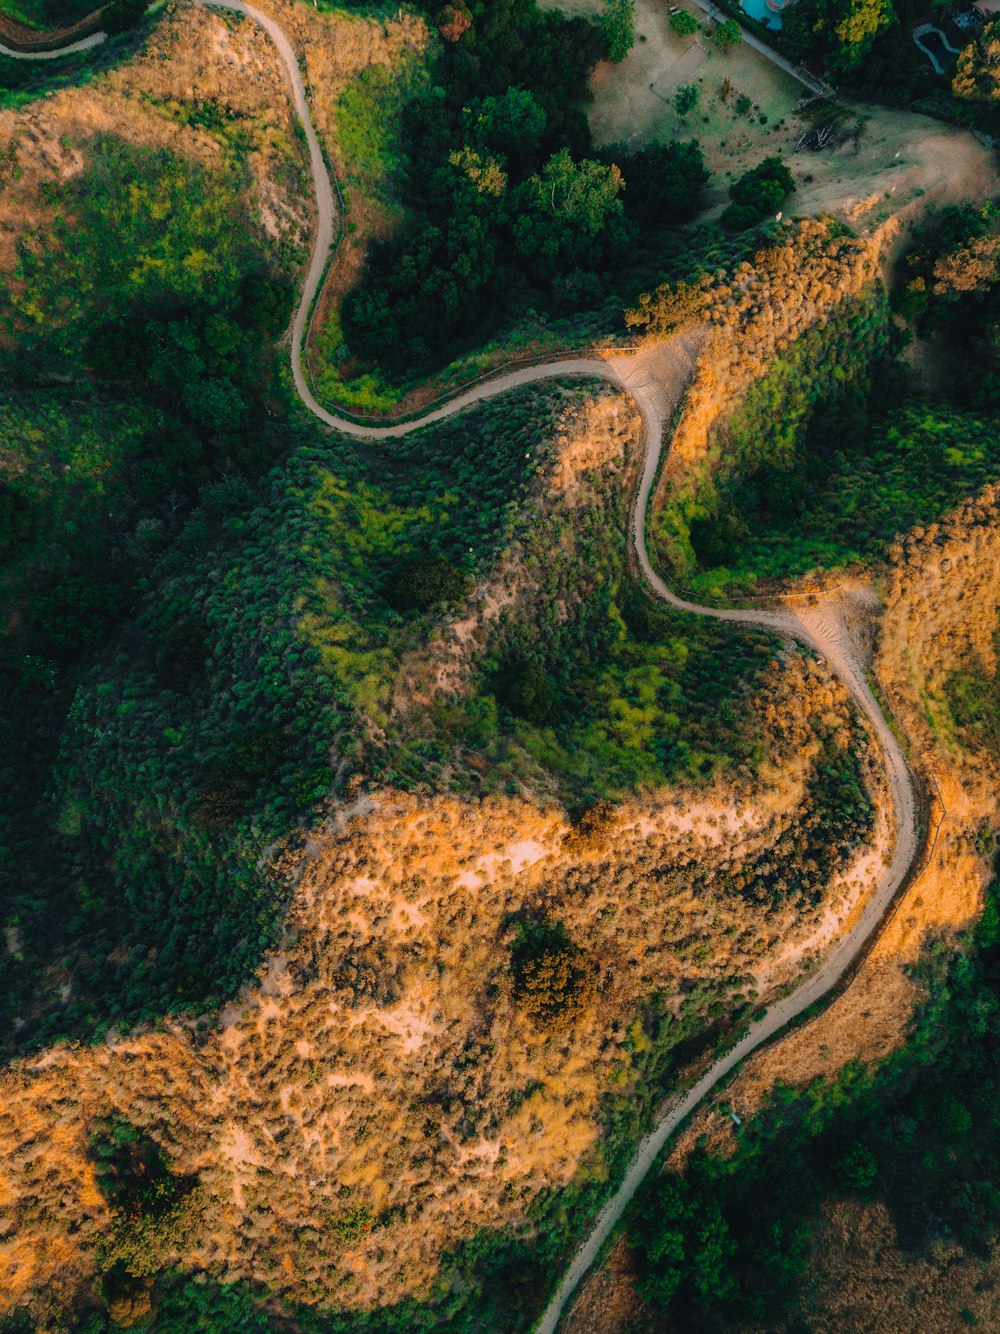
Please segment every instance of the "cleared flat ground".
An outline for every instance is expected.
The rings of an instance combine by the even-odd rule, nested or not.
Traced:
[[[700,23],[699,34],[677,37],[669,27],[666,0],[636,0],[636,43],[622,64],[600,63],[590,81],[595,100],[588,114],[592,131],[598,144],[625,143],[637,146],[654,139],[699,138],[712,173],[725,173],[749,158],[755,160],[775,151],[788,138],[787,130],[775,130],[776,122],[791,115],[802,90],[795,80],[746,47],[725,52],[713,50],[705,35],[703,16],[693,5],[686,7]],[[700,88],[700,103],[687,118],[679,117],[668,100],[678,85],[693,82]],[[541,6],[594,18],[603,12],[603,0],[540,0]],[[734,106],[741,93],[752,100],[754,112],[738,117]],[[732,82],[732,92],[724,102],[719,91],[726,77]],[[761,113],[767,117],[766,125],[758,123]]]
[[[668,24],[668,0],[636,0],[636,44],[621,64],[599,63],[590,80],[594,99],[587,115],[596,143],[638,146],[656,139],[698,139],[713,178],[705,194],[709,215],[726,204],[729,181],[768,155],[787,156],[798,187],[787,209],[800,214],[840,213],[858,226],[874,226],[893,213],[921,211],[927,204],[995,193],[996,175],[989,152],[968,134],[911,112],[857,105],[851,109],[866,120],[857,147],[852,141],[834,152],[794,152],[802,124],[795,111],[805,91],[795,80],[746,45],[730,51],[713,51],[700,10],[684,5],[700,23],[699,33],[678,38]],[[542,6],[596,19],[603,12],[604,0],[538,0]],[[670,101],[674,89],[687,81],[700,87],[700,103],[686,119],[678,116]],[[737,115],[736,102],[742,94],[754,104],[749,114]],[[728,77],[733,88],[724,100],[719,89]],[[701,60],[697,43],[709,51]]]

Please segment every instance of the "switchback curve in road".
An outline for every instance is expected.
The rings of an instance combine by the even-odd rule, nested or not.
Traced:
[[[329,412],[315,399],[303,371],[303,348],[312,307],[325,272],[338,222],[336,195],[313,125],[297,58],[288,37],[274,20],[243,0],[199,0],[210,7],[238,12],[255,21],[272,39],[289,76],[294,105],[305,132],[317,210],[317,227],[310,262],[291,327],[291,366],[296,392],[309,411],[326,425],[353,437],[375,440],[405,435],[519,386],[567,376],[596,376],[630,394],[642,418],[644,445],[643,472],[630,520],[630,541],[647,584],[658,597],[683,612],[770,631],[805,644],[828,661],[871,724],[880,746],[892,805],[893,847],[857,919],[814,973],[794,991],[771,1006],[732,1048],[720,1056],[687,1092],[670,1102],[639,1146],[619,1188],[602,1209],[535,1327],[535,1334],[554,1334],[563,1308],[593,1263],[670,1136],[727,1073],[833,988],[842,979],[882,921],[919,851],[916,787],[901,747],[886,721],[866,680],[866,654],[852,639],[849,608],[836,598],[820,598],[815,607],[804,609],[741,610],[702,606],[679,597],[652,568],[645,541],[646,513],[658,469],[663,437],[693,362],[692,342],[681,335],[663,344],[623,355],[585,356],[515,370],[479,384],[413,421],[381,426],[363,425]],[[103,34],[85,40],[95,46]]]

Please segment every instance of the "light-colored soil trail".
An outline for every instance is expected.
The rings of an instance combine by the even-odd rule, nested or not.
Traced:
[[[565,376],[596,376],[631,395],[642,416],[645,449],[643,471],[631,519],[631,540],[642,574],[657,596],[680,610],[713,619],[762,628],[803,643],[827,659],[870,722],[880,743],[893,805],[894,842],[859,917],[819,967],[800,987],[770,1007],[733,1048],[718,1058],[683,1096],[673,1099],[639,1146],[620,1187],[605,1205],[535,1328],[537,1334],[554,1334],[562,1310],[593,1263],[672,1133],[729,1071],[836,986],[871,939],[916,858],[919,848],[916,790],[907,762],[866,681],[867,656],[850,629],[859,608],[843,595],[823,599],[808,609],[737,610],[704,607],[679,598],[652,568],[645,542],[645,516],[658,469],[664,432],[693,367],[696,339],[683,336],[634,352],[553,361],[509,372],[478,384],[416,420],[384,426],[361,425],[328,412],[315,399],[303,373],[302,352],[312,305],[324,274],[337,225],[336,196],[310,116],[303,83],[293,46],[276,22],[242,0],[202,0],[214,7],[242,13],[256,22],[271,36],[288,72],[296,110],[305,131],[319,218],[313,251],[291,330],[291,363],[295,387],[303,403],[319,420],[344,434],[374,440],[406,434],[522,385]]]
[[[98,32],[62,47],[50,51],[22,52],[16,51],[0,42],[0,56],[21,60],[36,61],[52,60],[91,49],[103,43],[106,39],[106,33]]]

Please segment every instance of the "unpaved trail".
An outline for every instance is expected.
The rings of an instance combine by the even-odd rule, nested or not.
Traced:
[[[0,55],[18,60],[41,61],[56,59],[72,54],[88,50],[102,44],[106,39],[106,33],[98,32],[62,47],[50,51],[30,52],[18,52],[6,46],[0,41]]]
[[[271,36],[286,68],[297,113],[305,130],[318,214],[313,252],[291,328],[291,363],[295,387],[303,404],[322,422],[343,433],[370,441],[404,435],[523,385],[566,376],[597,376],[632,396],[642,417],[644,442],[644,467],[631,519],[631,540],[642,574],[657,596],[680,610],[721,621],[762,628],[800,642],[825,657],[871,723],[880,744],[892,805],[893,846],[855,925],[845,933],[820,966],[800,987],[776,1003],[683,1095],[671,1101],[640,1144],[619,1189],[604,1206],[537,1324],[534,1334],[553,1334],[565,1305],[594,1262],[672,1133],[726,1074],[836,985],[870,940],[916,858],[919,847],[916,789],[903,753],[868,686],[866,653],[851,629],[859,607],[841,594],[818,599],[816,606],[802,609],[744,610],[704,607],[677,596],[652,568],[645,542],[646,512],[658,468],[664,432],[694,365],[698,336],[685,334],[637,352],[558,360],[502,374],[477,385],[417,419],[386,426],[366,426],[328,412],[315,399],[303,373],[303,347],[313,302],[323,277],[337,226],[336,196],[310,116],[303,82],[293,47],[278,23],[242,0],[200,0],[211,7],[236,11],[256,21]]]

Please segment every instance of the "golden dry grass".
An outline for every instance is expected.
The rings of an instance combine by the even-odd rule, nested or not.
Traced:
[[[975,918],[992,868],[976,850],[976,835],[983,823],[995,824],[997,776],[991,757],[959,745],[949,724],[944,684],[956,667],[977,658],[991,671],[995,666],[994,639],[1000,619],[1000,488],[991,487],[939,524],[916,530],[894,550],[876,658],[876,668],[912,743],[917,769],[936,778],[945,802],[930,811],[932,826],[943,817],[934,856],[907,894],[852,986],[816,1021],[752,1063],[726,1091],[726,1103],[745,1117],[754,1113],[777,1079],[795,1086],[835,1073],[850,1061],[874,1062],[903,1042],[920,990],[906,973],[929,938],[953,937]],[[957,1313],[967,1307],[985,1329],[995,1328],[999,1319],[996,1298],[1000,1251],[984,1262],[939,1243],[921,1258],[900,1250],[891,1220],[883,1206],[839,1201],[828,1207],[809,1280],[814,1297],[813,1328],[824,1334],[862,1328],[875,1334],[919,1334],[968,1328]],[[623,1243],[581,1300],[568,1329],[574,1334],[618,1334],[637,1313],[627,1249]],[[702,1135],[715,1153],[728,1153],[735,1145],[728,1111],[706,1115],[675,1145],[670,1164],[680,1168]]]
[[[303,834],[275,868],[295,887],[283,946],[237,1000],[202,1028],[173,1023],[105,1046],[56,1048],[5,1073],[0,1094],[0,1196],[9,1225],[1,1242],[0,1311],[24,1301],[54,1313],[97,1282],[96,1250],[110,1223],[89,1161],[88,1140],[95,1118],[113,1111],[144,1127],[200,1185],[182,1240],[167,1257],[187,1270],[209,1269],[224,1280],[250,1278],[297,1300],[365,1308],[427,1292],[443,1252],[481,1227],[521,1222],[539,1192],[566,1184],[581,1172],[600,1172],[601,1094],[634,1086],[637,1004],[653,990],[664,990],[674,1011],[699,986],[753,994],[763,972],[774,989],[795,979],[827,915],[849,917],[859,890],[848,872],[837,877],[817,907],[764,909],[732,893],[725,875],[795,824],[821,727],[848,731],[849,702],[823,666],[790,654],[772,667],[758,702],[770,764],[760,778],[690,794],[667,790],[621,806],[581,837],[557,804],[517,799],[418,798],[383,789]],[[520,1010],[510,991],[508,915],[524,909],[558,918],[591,963],[600,998],[563,1033],[534,1026]],[[620,428],[601,406],[567,422],[553,505],[577,493],[571,469],[620,444]],[[359,1208],[378,1223],[370,1234],[338,1242],[338,1221]]]
[[[774,357],[843,302],[863,292],[876,276],[892,227],[881,228],[868,237],[841,237],[828,240],[829,220],[803,220],[789,227],[781,243],[761,252],[729,274],[710,280],[699,314],[709,328],[654,503],[654,512],[662,506],[670,481],[705,454],[710,428],[738,399],[748,385],[766,373]],[[656,309],[657,296],[652,294],[649,309]]]
[[[1000,1328],[1000,1252],[994,1250],[987,1260],[965,1252],[956,1242],[937,1240],[919,1257],[901,1250],[894,1225],[885,1207],[847,1200],[833,1203],[825,1209],[818,1261],[810,1276],[818,1288],[817,1309],[811,1321],[815,1334],[837,1334],[846,1329],[864,1329],[867,1334],[964,1334],[972,1323],[959,1314],[965,1309],[983,1331]]]
[[[984,822],[995,821],[997,776],[989,757],[960,746],[946,722],[945,679],[963,663],[975,658],[991,665],[1000,599],[1000,524],[997,488],[990,488],[939,524],[916,530],[895,550],[874,666],[912,743],[912,756],[919,773],[937,780],[944,806],[934,797],[929,815],[932,828],[940,821],[940,829],[930,862],[908,890],[853,985],[814,1023],[764,1055],[730,1089],[726,1095],[741,1114],[751,1114],[777,1079],[794,1085],[839,1070],[848,1060],[877,1060],[902,1042],[920,990],[906,972],[929,939],[952,936],[967,927],[977,914],[992,868],[976,848],[976,836]],[[726,1117],[710,1120],[720,1147],[732,1143]],[[694,1141],[690,1133],[674,1150],[681,1162]]]

